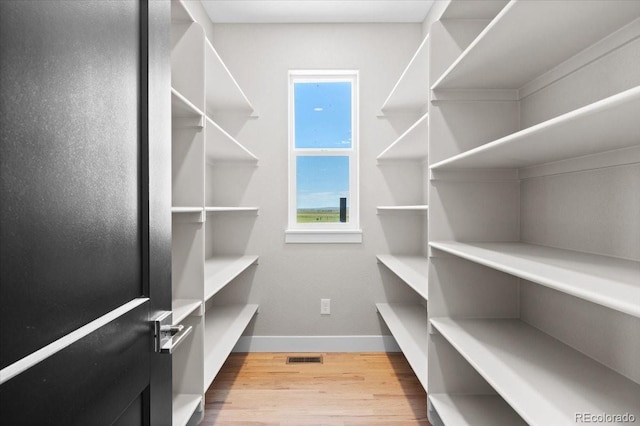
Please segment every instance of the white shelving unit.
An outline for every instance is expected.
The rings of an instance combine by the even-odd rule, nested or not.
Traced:
[[[206,213],[223,213],[228,212],[226,213],[239,212],[258,212],[258,207],[231,207],[215,206],[217,207],[210,206],[206,206],[205,209]]]
[[[212,119],[226,113],[249,116],[254,114],[252,106],[188,9],[188,4],[180,0],[172,0],[171,44],[172,48],[172,215],[173,219],[172,240],[172,295],[173,323],[192,327],[192,331],[173,352],[173,425],[185,425],[200,421],[204,407],[204,394],[241,334],[257,310],[257,305],[231,303],[221,295],[223,289],[232,284],[236,278],[253,265],[257,264],[258,256],[237,255],[233,256],[221,255],[219,247],[212,256],[215,235],[207,234],[207,226],[220,218],[209,217],[208,213],[229,213],[258,212],[258,207],[218,206],[214,195],[212,199],[210,168],[239,163],[256,164],[259,159]]]
[[[470,243],[448,242],[431,242],[429,246],[465,259],[554,289],[571,295],[640,318],[640,262],[567,250],[521,243]]]
[[[632,21],[640,10],[639,2],[614,1],[583,1],[578,8],[572,1],[552,1],[546,2],[510,1],[483,31],[459,56],[431,87],[435,90],[454,89],[519,90],[562,63]],[[542,32],[541,22],[545,23]]]
[[[258,308],[258,304],[214,306],[206,311],[205,328],[205,362],[204,385],[203,394],[208,389],[223,364],[251,319],[256,313]]]
[[[509,2],[509,0],[490,0],[476,1],[452,0],[447,6],[440,19],[458,20],[463,19],[489,20],[493,19]]]
[[[425,361],[427,356],[427,312],[422,305],[393,304],[379,303],[376,306],[381,316],[391,331],[406,358],[425,390],[427,386],[427,365]]]
[[[185,6],[183,0],[173,1],[171,7],[171,20],[172,24],[184,23],[189,24],[196,21],[195,20],[190,12]]]
[[[193,414],[202,402],[203,394],[176,394],[173,399],[173,424],[187,424]]]
[[[604,152],[631,148],[637,151],[640,132],[640,121],[637,117],[640,109],[640,87],[635,87],[630,89],[501,138],[433,164],[430,170],[481,169],[494,169],[523,168],[578,157],[600,154]],[[623,155],[628,156],[633,155],[627,150]],[[631,161],[638,160],[632,157]]]
[[[206,103],[207,115],[214,117],[219,114],[234,113],[242,113],[248,115],[254,115],[254,109],[244,93],[222,60],[209,40],[205,39],[206,44],[205,51],[206,83]]]
[[[172,207],[172,213],[175,214],[185,214],[200,213],[203,211],[202,207]]]
[[[397,139],[382,152],[377,158],[378,161],[391,160],[404,160],[425,161],[428,153],[428,146],[425,142],[424,136],[427,134],[428,124],[428,114],[424,114],[409,128]]]
[[[172,117],[192,118],[201,119],[203,116],[203,112],[175,89],[173,87],[171,90],[172,108]]]
[[[429,395],[430,400],[444,424],[467,426],[519,425],[523,426],[527,425],[500,396],[494,395],[434,394]]]
[[[245,255],[247,256],[227,257],[218,257],[205,260],[205,300],[208,300],[216,294],[229,283],[248,268],[258,262],[258,256]]]
[[[429,49],[429,36],[422,41],[381,108],[383,115],[392,115],[398,113],[415,115],[415,121],[380,153],[376,159],[380,168],[387,168],[385,173],[409,173],[425,177],[425,166],[428,155],[428,129],[429,117],[426,111],[429,99],[428,71]],[[428,260],[423,250],[407,256],[407,248],[398,248],[404,255],[386,254],[377,255],[377,260],[402,280],[415,294],[415,300],[403,303],[376,303],[377,310],[397,342],[423,387],[427,390],[427,346],[428,324],[427,320]],[[411,232],[418,241],[419,246],[424,247],[428,208],[422,180],[414,186],[406,185],[392,189],[394,199],[413,199],[415,203],[405,203],[394,205],[379,205],[377,209],[382,225],[387,221],[396,226],[411,227]],[[403,223],[395,223],[397,215],[415,215],[416,217],[407,216]],[[398,176],[390,182],[406,182],[407,178]],[[419,229],[413,230],[416,225]]]
[[[203,223],[205,219],[205,213],[203,208],[199,207],[172,207],[172,214],[175,224],[188,222],[199,223]]]
[[[177,325],[179,323],[190,315],[194,314],[195,315],[201,314],[202,307],[203,305],[202,300],[192,299],[175,299],[172,301],[173,321]]]
[[[428,79],[426,73],[428,71],[429,45],[427,36],[422,42],[380,109],[385,113],[397,111],[419,111],[426,108],[429,98],[429,92]]]
[[[576,423],[576,413],[626,413],[640,405],[640,385],[606,367],[583,354],[519,320],[511,319],[468,319],[432,318],[431,323],[477,370],[528,424],[541,425]]]
[[[398,205],[396,206],[377,206],[377,214],[428,214],[428,205]]]
[[[381,255],[377,255],[377,259],[393,272],[400,278],[410,287],[424,299],[427,300],[428,290],[428,259],[423,256],[403,256]]]
[[[431,26],[430,36],[429,173],[429,368],[441,374],[429,374],[430,418],[435,425],[494,424],[576,424],[578,413],[628,413],[640,416],[640,374],[636,362],[640,339],[640,207],[640,74],[640,3],[615,1],[561,1],[535,2],[516,0],[507,2],[451,2],[441,19]]]
[[[206,117],[207,124],[209,131],[206,136],[206,152],[208,161],[215,162],[246,162],[257,163],[258,159],[256,156],[243,146],[216,123],[208,117]]]

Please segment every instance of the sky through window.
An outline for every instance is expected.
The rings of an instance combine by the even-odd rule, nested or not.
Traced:
[[[351,82],[337,81],[339,82],[298,82],[294,84],[295,144],[295,149],[333,150],[348,149],[352,148],[352,115]],[[349,156],[301,155],[296,158],[296,190],[298,212],[315,209],[321,210],[334,209],[337,215],[340,204],[340,198],[349,198]],[[326,221],[333,221],[331,217]]]

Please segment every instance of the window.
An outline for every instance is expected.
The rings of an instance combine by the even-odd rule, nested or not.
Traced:
[[[359,228],[358,201],[358,71],[289,71],[289,228],[286,234],[286,241],[294,243],[343,242],[362,242],[362,234]]]

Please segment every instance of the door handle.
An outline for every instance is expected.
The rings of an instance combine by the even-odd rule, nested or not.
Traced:
[[[181,325],[161,325],[160,331],[163,333],[167,333],[171,335],[171,336],[175,335],[184,329],[184,325],[179,324]]]
[[[166,338],[162,339],[161,342],[160,353],[165,353],[172,354],[173,352],[184,340],[192,331],[194,327],[190,326],[186,327],[182,325],[175,326],[168,326],[166,331],[161,329],[161,334],[165,334]]]
[[[176,349],[193,330],[192,326],[185,327],[184,325],[172,325],[172,311],[165,311],[156,316],[153,321],[154,335],[154,351],[160,353],[172,354]]]

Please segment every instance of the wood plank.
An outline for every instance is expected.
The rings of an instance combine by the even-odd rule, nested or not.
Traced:
[[[206,394],[204,419],[200,426],[251,425],[369,425],[373,424],[400,425],[428,425],[425,392],[401,353],[335,353],[309,354],[295,353],[296,356],[323,355],[324,364],[286,364],[287,353],[235,353],[230,356]]]

